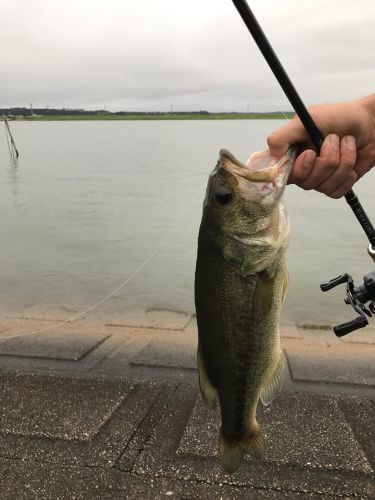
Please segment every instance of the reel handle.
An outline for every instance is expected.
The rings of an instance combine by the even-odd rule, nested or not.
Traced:
[[[333,327],[334,332],[337,337],[342,337],[356,330],[367,326],[368,322],[367,318],[360,316],[358,316],[358,317],[352,320]]]
[[[339,277],[334,278],[327,282],[320,285],[321,290],[324,292],[328,291],[337,286],[348,282],[349,275],[347,273],[343,274],[338,276]]]

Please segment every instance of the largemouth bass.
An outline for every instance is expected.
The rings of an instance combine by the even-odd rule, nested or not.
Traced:
[[[229,473],[237,471],[245,452],[261,459],[264,453],[263,435],[256,420],[256,410],[259,399],[265,404],[271,402],[281,385],[283,377],[283,366],[279,336],[279,319],[288,281],[286,252],[289,236],[289,222],[282,199],[285,186],[294,161],[295,151],[291,148],[284,157],[278,161],[271,157],[268,151],[253,154],[245,165],[226,150],[221,150],[219,161],[209,177],[199,235],[195,282],[195,298],[199,340],[197,358],[201,394],[206,404],[213,409],[219,401],[222,421],[219,440],[219,453],[224,470]]]

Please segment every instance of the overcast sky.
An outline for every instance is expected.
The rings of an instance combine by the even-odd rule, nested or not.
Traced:
[[[231,0],[15,0],[0,0],[1,12],[0,47],[1,60],[0,107],[13,106],[57,107],[118,110],[169,110],[173,105],[173,110],[246,111],[286,110],[291,108],[246,29]],[[306,104],[350,99],[374,92],[375,72],[375,0],[249,0],[250,5],[279,57]]]

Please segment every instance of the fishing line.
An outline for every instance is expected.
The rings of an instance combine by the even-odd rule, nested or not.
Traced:
[[[162,240],[154,250],[132,274],[128,277],[118,286],[109,293],[103,298],[93,305],[80,313],[73,316],[67,319],[45,328],[25,333],[5,336],[0,336],[0,339],[7,339],[27,336],[50,331],[67,323],[71,323],[97,308],[109,299],[125,286],[136,276],[140,273],[155,256],[164,245],[186,215],[190,210],[193,204],[201,194],[201,190],[205,185],[206,183],[201,186],[197,193],[191,200],[186,208],[179,216],[171,228],[167,232]]]

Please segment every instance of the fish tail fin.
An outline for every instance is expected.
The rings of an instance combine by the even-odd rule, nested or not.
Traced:
[[[283,356],[281,352],[280,353],[278,362],[267,383],[261,390],[260,394],[260,398],[263,404],[266,405],[270,404],[275,398],[277,394],[280,390],[282,386],[284,378],[285,367],[284,366]]]
[[[234,440],[226,436],[221,429],[219,439],[219,453],[222,466],[225,472],[229,474],[233,474],[240,467],[244,454],[244,450],[242,446],[240,441]]]
[[[263,433],[258,424],[255,418],[250,428],[249,435],[242,441],[242,445],[245,452],[250,454],[253,458],[260,459],[264,458],[264,449],[265,449]]]
[[[199,376],[199,382],[200,390],[202,397],[204,401],[208,407],[214,409],[218,400],[218,393],[216,389],[212,384],[208,378],[204,363],[203,356],[199,345],[198,343],[197,358],[197,365]]]
[[[264,458],[264,441],[263,434],[256,421],[255,420],[250,432],[247,436],[240,440],[231,438],[225,435],[222,430],[220,431],[219,444],[219,453],[222,465],[226,473],[233,474],[240,467],[244,454],[248,453],[253,457],[259,459]]]

